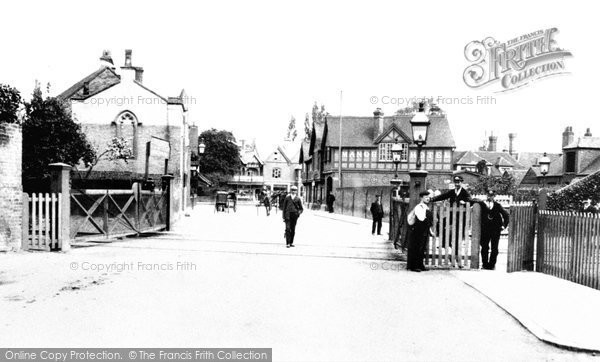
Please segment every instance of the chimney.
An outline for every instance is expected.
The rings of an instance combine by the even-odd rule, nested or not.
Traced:
[[[494,136],[493,133],[489,136],[489,140],[488,151],[490,151],[495,152],[497,147],[497,136]]]
[[[132,64],[132,50],[128,48],[125,52],[125,59],[124,66],[121,67],[121,73],[120,71],[122,81],[136,81],[141,83],[143,79],[143,68],[139,67],[134,67]]]
[[[143,68],[139,67],[136,67],[135,70],[135,80],[140,83],[144,82],[143,81]]]
[[[130,49],[126,49],[125,52],[125,62],[124,67],[131,67],[132,65],[132,50]]]
[[[374,117],[374,132],[373,139],[377,138],[383,131],[384,125],[383,118],[384,114],[381,108],[377,108],[373,113]]]
[[[115,68],[114,63],[111,56],[111,52],[108,50],[104,50],[101,57],[99,58],[101,63],[101,67],[107,67],[113,69]]]
[[[515,141],[517,134],[515,133],[510,133],[508,134],[509,140],[509,149],[508,151],[511,156],[515,156],[516,152],[517,154],[515,147]]]
[[[563,148],[570,144],[574,141],[574,137],[573,128],[570,126],[569,126],[565,128],[565,130],[562,135],[562,148]]]
[[[584,137],[592,137],[592,134],[590,128],[587,128],[586,133],[585,132]]]

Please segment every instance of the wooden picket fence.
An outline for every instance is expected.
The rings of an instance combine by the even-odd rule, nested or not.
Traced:
[[[59,237],[61,214],[61,208],[57,206],[61,204],[61,195],[54,193],[33,193],[30,197],[27,193],[23,193],[23,241],[22,248],[25,250],[37,250],[48,251],[61,249],[62,245],[62,241]]]
[[[432,209],[433,215],[433,229],[436,236],[430,237],[426,251],[425,264],[431,267],[473,268],[478,269],[479,247],[479,242],[473,238],[472,228],[473,224],[479,225],[480,222],[478,218],[474,216],[473,208],[463,205],[456,206],[446,203],[434,204]],[[479,204],[473,207],[479,207]]]
[[[508,230],[507,270],[507,272],[512,272],[524,270],[534,271],[534,249],[536,228],[537,210],[537,206],[530,202],[518,202],[510,204],[510,224]]]
[[[600,215],[585,213],[575,213],[541,210],[539,214],[538,239],[536,257],[536,271],[548,274],[596,289],[600,289]]]

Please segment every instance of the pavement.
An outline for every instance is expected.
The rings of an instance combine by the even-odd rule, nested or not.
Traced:
[[[546,274],[526,271],[506,273],[506,240],[501,244],[497,267],[495,271],[483,270],[456,270],[451,272],[454,276],[484,295],[512,316],[540,340],[562,347],[578,350],[600,353],[600,291]],[[356,220],[360,218],[314,211],[315,215],[341,220]],[[362,223],[369,223],[369,220],[360,219]],[[382,228],[387,231],[388,223]],[[398,254],[397,251],[389,250],[393,254]]]
[[[298,221],[296,248],[284,248],[282,215],[276,211],[267,217],[263,208],[240,207],[236,213],[215,213],[210,205],[203,205],[179,220],[173,231],[140,238],[129,238],[109,243],[87,243],[66,253],[35,252],[0,254],[0,340],[4,346],[39,347],[102,347],[159,346],[163,347],[226,346],[272,347],[277,361],[387,361],[410,360],[463,361],[600,360],[594,353],[555,347],[559,345],[590,351],[595,349],[581,343],[581,337],[587,334],[589,343],[597,336],[598,291],[536,273],[505,273],[501,271],[434,270],[424,273],[406,273],[402,256],[384,236],[370,235],[371,220],[307,210]]]

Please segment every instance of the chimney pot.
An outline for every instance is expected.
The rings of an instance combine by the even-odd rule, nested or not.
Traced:
[[[586,132],[584,136],[587,137],[592,137],[592,134],[590,128],[587,128]]]
[[[374,118],[374,132],[373,139],[376,139],[383,131],[384,126],[383,122],[384,118],[383,119],[384,113],[381,109],[382,108],[378,108],[373,112]]]
[[[562,146],[563,148],[572,143],[574,139],[574,134],[572,126],[567,126],[565,129],[565,130],[562,135]]]

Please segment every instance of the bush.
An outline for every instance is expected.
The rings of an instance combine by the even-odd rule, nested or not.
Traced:
[[[547,205],[549,210],[566,211],[580,211],[583,200],[592,199],[592,203],[598,203],[600,200],[600,171],[597,172],[571,184],[556,191],[551,193],[549,196]]]

